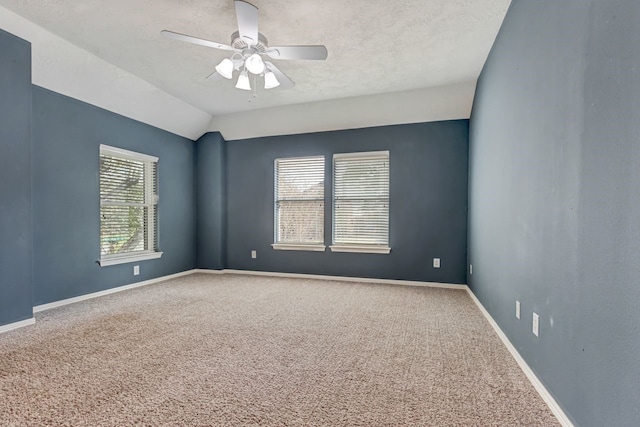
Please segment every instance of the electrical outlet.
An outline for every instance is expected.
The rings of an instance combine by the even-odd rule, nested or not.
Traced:
[[[434,258],[433,261],[433,267],[436,268],[440,268],[440,258]]]
[[[139,265],[135,265],[133,268],[133,273],[135,276],[139,275],[140,271]]]
[[[472,275],[473,273],[473,266],[474,265],[470,264],[469,269],[469,274]]]
[[[257,252],[256,250],[252,250],[251,253],[251,257],[252,259],[256,259],[257,257]]]
[[[516,302],[516,308],[515,315],[517,319],[520,319],[521,317],[521,306],[519,301],[517,299]]]
[[[539,336],[539,316],[538,314],[534,312],[533,314],[532,325],[532,330],[533,334],[537,337]]]

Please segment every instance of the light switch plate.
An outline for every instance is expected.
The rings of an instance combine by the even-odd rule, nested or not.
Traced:
[[[252,259],[256,259],[257,257],[257,252],[256,250],[252,250],[251,253],[251,257]]]
[[[434,258],[433,261],[433,267],[436,268],[440,268],[440,258]]]
[[[534,312],[533,314],[532,325],[532,330],[533,334],[537,337],[539,337],[539,316],[538,314]]]
[[[519,301],[517,299],[516,302],[516,310],[515,314],[517,319],[520,319],[521,317],[521,306]]]

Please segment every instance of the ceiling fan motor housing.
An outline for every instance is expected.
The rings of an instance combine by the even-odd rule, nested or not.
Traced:
[[[249,48],[255,49],[255,52],[251,53],[264,53],[268,48],[268,41],[266,37],[262,33],[258,33],[258,39],[257,43],[250,45],[244,38],[240,37],[239,31],[235,31],[231,36],[231,46],[236,49],[243,51]]]

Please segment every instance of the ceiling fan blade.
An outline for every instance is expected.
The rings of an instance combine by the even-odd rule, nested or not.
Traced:
[[[251,4],[241,0],[235,0],[235,5],[236,13],[239,35],[251,46],[258,43],[258,8]]]
[[[234,51],[235,49],[231,46],[215,42],[186,35],[166,30],[164,30],[160,33],[164,36],[168,38],[190,43],[213,48],[224,50]]]
[[[301,46],[272,46],[265,53],[274,59],[284,59],[307,60],[326,60],[328,55],[326,47],[322,45],[305,45]]]
[[[280,88],[284,89],[288,89],[294,87],[295,83],[288,77],[278,68],[272,63],[268,61],[265,61],[267,68],[273,72],[280,83]]]

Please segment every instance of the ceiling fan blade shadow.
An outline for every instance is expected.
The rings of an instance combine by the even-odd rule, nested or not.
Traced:
[[[164,30],[160,33],[165,37],[176,40],[213,48],[231,51],[237,50],[228,45],[223,44],[182,34],[166,30]]]
[[[265,61],[267,68],[272,71],[275,75],[280,84],[279,88],[286,89],[293,88],[296,84],[277,67],[272,63],[268,61]]]
[[[214,71],[214,72],[207,76],[206,79],[209,80],[213,81],[222,80],[225,78],[216,71]]]
[[[325,46],[321,45],[303,45],[299,46],[271,46],[265,53],[274,59],[283,59],[306,60],[326,60],[328,56],[328,52]]]
[[[258,8],[251,4],[241,0],[235,0],[235,6],[238,28],[239,34],[250,46],[258,43],[258,21],[259,13]]]

